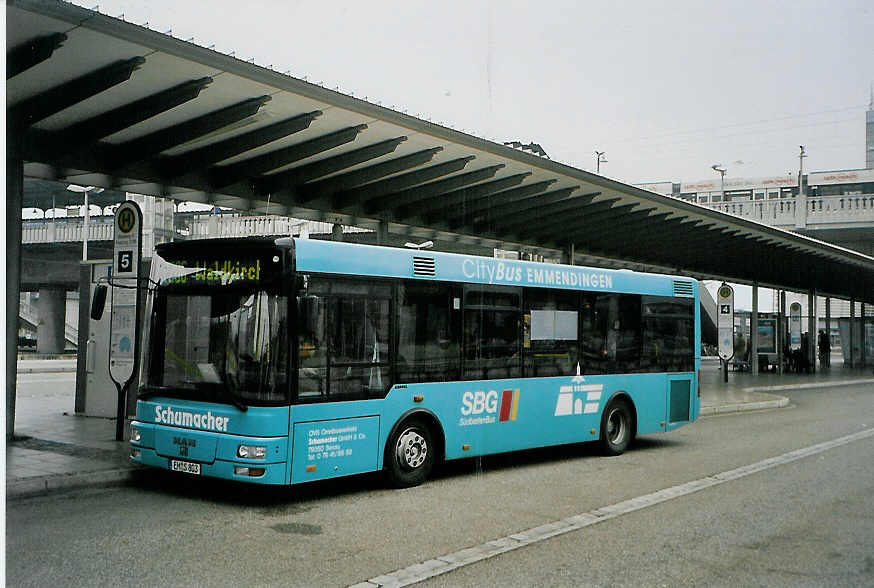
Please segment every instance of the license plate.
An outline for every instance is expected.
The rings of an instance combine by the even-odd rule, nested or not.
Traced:
[[[197,475],[201,474],[201,463],[196,463],[178,460],[170,460],[170,469],[174,471]]]

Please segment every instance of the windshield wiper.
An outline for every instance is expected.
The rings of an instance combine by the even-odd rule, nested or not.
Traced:
[[[235,407],[244,412],[248,411],[248,406],[243,401],[241,397],[237,395],[233,389],[230,374],[227,378],[223,380],[223,384],[222,388],[224,391],[226,396]]]

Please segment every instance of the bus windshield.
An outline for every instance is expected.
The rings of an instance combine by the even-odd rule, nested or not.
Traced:
[[[278,271],[267,271],[272,264],[280,265],[279,255],[252,255],[243,258],[238,251],[233,256],[218,254],[183,257],[177,253],[172,259],[166,251],[153,257],[152,280],[156,286],[151,295],[149,330],[146,346],[148,350],[141,397],[157,395],[233,404],[244,410],[250,405],[266,406],[287,404],[289,399],[288,372],[288,297],[281,291]]]

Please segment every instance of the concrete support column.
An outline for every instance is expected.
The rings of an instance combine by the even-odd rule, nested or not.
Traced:
[[[56,287],[44,287],[39,289],[39,296],[37,312],[39,317],[37,329],[37,352],[43,354],[58,354],[63,353],[65,344],[66,291],[62,288]]]
[[[811,373],[815,373],[816,369],[817,344],[816,313],[816,294],[814,289],[810,289],[808,293],[808,358],[811,368]]]
[[[21,249],[22,226],[21,213],[23,202],[23,161],[16,159],[7,158],[6,163],[6,331],[6,423],[6,441],[12,441],[14,433],[16,394],[18,329],[20,307]]]
[[[377,244],[384,246],[388,245],[388,222],[384,220],[380,220],[376,230]]]
[[[758,348],[758,283],[754,281],[752,288],[752,305],[750,329],[750,360],[751,372],[756,375],[759,371]]]
[[[860,353],[861,365],[863,368],[867,366],[866,337],[865,319],[866,315],[866,304],[863,302],[860,309],[860,342],[861,340]]]
[[[849,341],[845,342],[842,341],[842,345],[848,345],[849,347],[848,353],[844,353],[844,357],[849,357],[850,366],[855,367],[854,347],[856,326],[855,323],[855,299],[851,297],[850,302]]]

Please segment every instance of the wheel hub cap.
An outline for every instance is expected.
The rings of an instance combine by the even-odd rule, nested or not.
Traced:
[[[407,430],[399,437],[396,449],[396,457],[399,464],[409,469],[414,469],[420,467],[424,462],[427,456],[428,449],[425,439],[420,434],[413,430]]]

